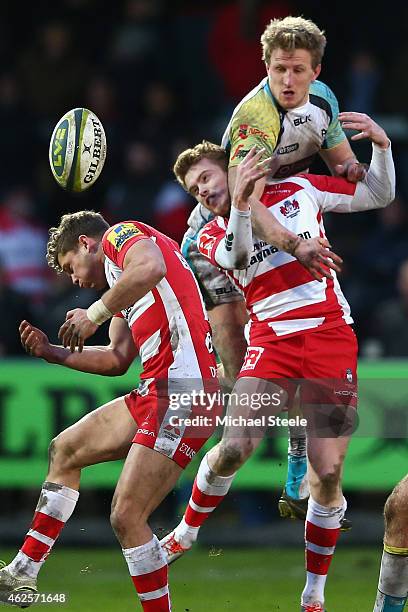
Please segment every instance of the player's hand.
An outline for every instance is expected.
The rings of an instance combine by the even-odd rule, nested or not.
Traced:
[[[78,308],[67,312],[66,316],[66,320],[59,330],[58,336],[64,347],[69,347],[70,351],[74,353],[76,346],[79,352],[82,352],[85,340],[94,334],[99,327],[87,318],[87,310]]]
[[[316,237],[306,240],[301,240],[295,250],[293,254],[304,267],[309,271],[313,278],[321,282],[325,278],[332,278],[330,270],[331,269],[337,272],[341,272],[341,265],[343,261],[337,254],[330,250],[330,245],[326,238]]]
[[[261,157],[265,154],[265,149],[259,149],[254,146],[238,166],[236,176],[233,196],[232,201],[238,208],[242,205],[248,205],[248,200],[254,189],[256,182],[267,175],[270,170],[269,166],[271,159],[269,158],[260,161]]]
[[[365,113],[351,112],[343,112],[339,114],[339,119],[344,129],[350,129],[358,131],[358,133],[351,136],[351,140],[356,141],[367,138],[380,147],[386,150],[389,146],[390,142],[384,129],[379,125]]]
[[[358,162],[357,160],[353,159],[343,164],[339,164],[335,166],[335,171],[337,175],[342,177],[348,180],[349,182],[356,183],[363,180],[367,172],[368,168],[368,164]]]
[[[46,334],[38,328],[34,327],[28,321],[24,320],[20,323],[19,330],[22,347],[28,354],[35,357],[47,359],[50,347],[51,346],[48,338]]]

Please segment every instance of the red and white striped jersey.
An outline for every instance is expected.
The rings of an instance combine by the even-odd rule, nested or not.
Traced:
[[[144,369],[141,379],[148,379],[167,375],[172,378],[212,378],[214,374],[215,359],[212,350],[209,322],[197,283],[176,242],[148,225],[133,220],[116,224],[107,230],[102,240],[102,246],[105,256],[105,274],[110,288],[116,283],[123,271],[123,264],[126,253],[131,246],[141,240],[153,240],[161,251],[167,268],[166,275],[156,286],[143,297],[118,315],[127,320]]]
[[[249,266],[244,270],[224,270],[244,295],[250,316],[250,333],[251,345],[261,340],[270,340],[352,323],[349,306],[340,288],[336,274],[331,270],[332,278],[319,282],[292,256],[253,236],[253,246]],[[326,211],[348,212],[357,186],[341,178],[313,175],[298,175],[282,181],[266,185],[261,201],[283,226],[305,239],[319,236],[326,237],[322,215]],[[218,217],[204,226],[198,236],[199,250],[216,266],[215,251],[226,233],[228,219]]]

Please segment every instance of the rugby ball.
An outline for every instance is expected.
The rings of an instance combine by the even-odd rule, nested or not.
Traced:
[[[49,159],[52,173],[55,179],[60,186],[70,192],[83,192],[94,184],[101,173],[106,157],[106,137],[102,124],[95,114],[86,108],[76,108],[69,111],[58,121],[51,138],[49,150]]]

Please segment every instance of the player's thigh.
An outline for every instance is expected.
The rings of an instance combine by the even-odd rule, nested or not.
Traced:
[[[272,416],[279,414],[286,403],[287,394],[285,390],[273,381],[250,376],[239,377],[230,395],[225,416],[225,423],[222,440],[234,440],[237,446],[246,446],[250,440],[254,449],[263,438]]]
[[[113,510],[120,515],[132,512],[136,516],[143,516],[147,518],[174,487],[183,470],[175,461],[151,448],[137,443],[133,443],[126,458],[113,498]]]
[[[224,366],[224,371],[228,378],[235,379],[242,365],[244,358],[247,345],[244,335],[244,327],[247,321],[247,314],[243,300],[226,303],[219,303],[208,310],[208,313],[212,331],[213,342],[219,357]]]
[[[70,462],[79,467],[119,459],[126,457],[137,429],[137,426],[122,396],[96,409],[59,434],[54,441],[54,453],[60,449],[63,455],[70,457]]]

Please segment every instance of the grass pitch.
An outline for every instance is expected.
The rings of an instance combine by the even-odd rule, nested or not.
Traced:
[[[303,553],[302,548],[280,549],[239,549],[209,550],[198,548],[170,566],[170,581],[174,612],[276,612],[300,612],[299,600],[304,582]],[[39,611],[82,612],[124,612],[141,609],[123,558],[119,549],[69,549],[57,547],[43,569],[39,584],[41,592],[66,593],[68,602],[64,604],[37,605],[32,608]],[[334,557],[326,588],[326,603],[328,612],[371,612],[376,592],[381,551],[381,544],[377,548],[339,548]],[[1,550],[0,556],[7,561],[11,559],[15,551]]]

